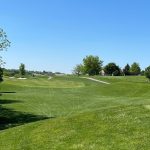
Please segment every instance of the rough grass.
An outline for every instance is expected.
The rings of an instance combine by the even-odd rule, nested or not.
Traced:
[[[76,150],[97,150],[118,149],[147,150],[150,146],[150,132],[149,128],[150,120],[150,84],[146,82],[146,78],[142,77],[94,77],[94,78],[112,83],[107,85],[90,81],[86,79],[81,79],[77,77],[66,76],[64,77],[57,77],[50,80],[46,78],[31,78],[26,80],[6,79],[0,86],[1,95],[0,100],[0,149],[5,150],[35,150],[40,150],[53,149],[64,150],[69,149]]]

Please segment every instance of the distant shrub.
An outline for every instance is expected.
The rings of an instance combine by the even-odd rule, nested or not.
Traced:
[[[14,76],[15,78],[19,78],[20,76],[20,74],[15,74]]]

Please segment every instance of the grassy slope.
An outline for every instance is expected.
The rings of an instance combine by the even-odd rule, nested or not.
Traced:
[[[150,85],[146,81],[144,77],[94,77],[98,79],[112,83],[109,85],[102,84],[75,77],[58,77],[51,80],[43,79],[45,78],[31,79],[18,81],[7,79],[1,84],[0,89],[3,93],[1,98],[0,96],[2,108],[10,111],[10,114],[4,113],[5,116],[10,115],[10,119],[14,120],[22,117],[24,120],[8,123],[0,132],[0,149],[12,150],[23,149],[27,150],[34,149],[59,149],[80,149],[84,150],[91,149],[134,149],[143,149],[147,150],[150,146],[150,133],[149,129],[150,119]],[[42,117],[48,117],[48,119],[42,121]],[[17,92],[15,93],[5,93],[3,92]],[[16,111],[20,114],[16,116]],[[27,120],[26,118],[31,118]]]

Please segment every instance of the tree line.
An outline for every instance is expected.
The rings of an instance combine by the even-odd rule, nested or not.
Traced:
[[[88,55],[90,56],[86,56],[83,60],[83,63],[81,64],[76,65],[74,69],[73,68],[73,73],[78,75],[78,76],[83,74],[94,75],[99,75],[99,74],[116,76],[125,75],[145,75],[150,81],[150,66],[149,66],[143,71],[142,72],[140,66],[138,63],[134,62],[131,66],[128,64],[122,69],[117,65],[113,62],[109,63],[105,66],[103,66],[103,62],[98,56]],[[10,45],[10,41],[7,38],[7,36],[5,32],[0,27],[0,51],[6,50]],[[0,82],[3,81],[3,70],[2,65],[5,63],[2,61],[2,57],[0,55]],[[26,74],[25,69],[25,65],[23,64],[21,64],[19,69],[21,77],[22,76],[24,76]]]
[[[139,63],[135,62],[132,62],[134,63],[130,66],[128,63],[122,70],[116,63],[112,62],[107,64],[108,65],[103,66],[103,61],[97,56],[90,55],[83,58],[82,64],[78,64],[74,67],[73,72],[73,74],[79,75],[83,75],[88,74],[89,76],[96,75],[100,75],[115,76],[119,76],[136,75],[145,75],[150,81],[150,66],[145,69],[146,70],[141,70]]]
[[[26,65],[21,63],[18,69],[7,69],[3,68],[3,75],[9,77],[17,77],[15,78],[24,77],[28,77],[43,76],[53,76],[57,73],[58,74],[62,74],[58,72],[56,72],[54,73],[50,71],[44,71],[46,70],[40,71],[36,71],[26,70],[25,66]]]

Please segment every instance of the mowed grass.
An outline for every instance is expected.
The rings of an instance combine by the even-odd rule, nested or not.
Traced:
[[[88,80],[70,76],[66,76],[62,77],[56,77],[50,80],[47,78],[31,78],[24,80],[10,79],[6,78],[4,82],[0,84],[0,90],[2,95],[0,97],[0,119],[5,121],[0,121],[0,149],[5,150],[56,150],[69,150],[67,149],[76,150],[121,150],[129,149],[134,150],[148,150],[150,147],[150,84],[146,81],[145,77],[101,77],[97,76],[93,78],[111,83],[110,85],[107,85]]]

